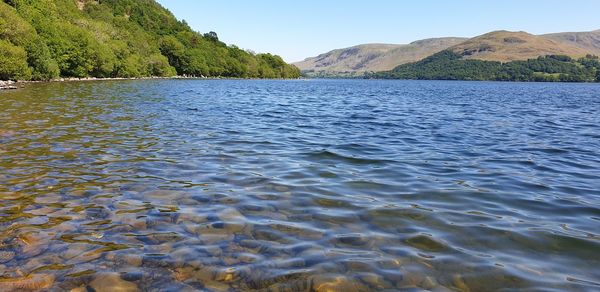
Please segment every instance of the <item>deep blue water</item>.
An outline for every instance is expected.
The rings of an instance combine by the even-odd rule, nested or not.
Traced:
[[[97,289],[98,281],[148,290],[214,289],[332,290],[345,291],[387,290],[484,291],[505,289],[599,291],[600,285],[600,84],[342,80],[263,81],[259,80],[156,80],[33,84],[12,92],[0,92],[0,277],[0,290],[25,282],[60,290],[86,286]]]

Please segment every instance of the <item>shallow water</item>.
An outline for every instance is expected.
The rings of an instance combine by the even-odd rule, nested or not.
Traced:
[[[0,290],[93,288],[97,291],[112,287],[158,291],[251,289],[343,291],[391,290],[484,291],[504,289],[593,291],[600,289],[600,85],[340,80],[270,81],[161,80],[30,84],[19,90],[0,93]]]

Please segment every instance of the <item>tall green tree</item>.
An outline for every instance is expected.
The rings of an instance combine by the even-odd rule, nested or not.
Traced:
[[[50,80],[58,78],[60,75],[60,71],[59,67],[57,63],[52,57],[51,53],[45,42],[40,38],[36,38],[27,48],[27,62],[32,69],[32,80]]]
[[[294,78],[300,76],[297,68],[280,60],[272,60],[274,56],[267,58],[248,53],[234,46],[228,46],[218,40],[218,35],[214,32],[203,34],[193,31],[186,22],[177,20],[173,15],[154,0],[84,0],[79,2],[72,0],[0,0],[0,39],[25,51],[27,64],[30,72],[29,78],[44,80],[62,77],[127,77],[187,75],[198,76],[210,76],[270,78]],[[21,71],[17,77],[29,76]],[[16,74],[8,77],[17,78]]]
[[[597,80],[597,73],[595,57],[590,56],[576,60],[568,56],[556,55],[545,56],[523,61],[514,61],[505,63],[468,59],[463,59],[461,55],[447,49],[417,62],[401,65],[390,71],[368,74],[367,78],[380,78],[442,80],[485,80],[508,81],[530,81],[547,82],[551,81],[574,82],[593,82]]]
[[[5,40],[0,40],[0,51],[3,54],[0,54],[0,80],[27,80],[31,78],[31,70],[28,66],[27,61],[27,54],[25,50],[21,47],[16,46]]]

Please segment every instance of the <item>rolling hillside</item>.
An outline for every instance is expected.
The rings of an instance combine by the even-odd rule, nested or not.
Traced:
[[[343,76],[361,76],[366,72],[374,72],[389,71],[401,65],[418,61],[447,49],[458,55],[463,59],[504,62],[528,60],[543,56],[556,55],[563,55],[578,58],[588,55],[600,55],[600,30],[588,32],[572,32],[541,35],[533,35],[526,32],[495,31],[469,39],[465,38],[436,38],[417,41],[407,45],[381,44],[369,44],[331,51],[294,64],[303,71],[304,76],[338,77]]]
[[[506,62],[518,60],[525,60],[547,55],[565,55],[575,57],[582,57],[591,52],[567,42],[562,42],[541,36],[537,36],[524,32],[495,31],[468,40],[449,49],[467,59],[471,59]]]
[[[0,4],[0,68],[0,80],[12,79],[19,80],[48,80],[63,77],[130,77],[183,75],[198,76],[216,76],[246,78],[295,78],[301,74],[297,68],[286,63],[278,56],[267,54],[254,54],[220,41],[217,34],[213,32],[201,34],[190,28],[186,22],[177,20],[172,13],[153,0],[2,0]]]
[[[594,30],[596,31],[584,32],[570,32],[541,35],[545,38],[548,38],[560,42],[564,42],[588,51],[593,52],[598,55],[600,55],[600,30]]]
[[[480,81],[487,80],[493,81],[552,82],[600,82],[600,62],[597,56],[588,56],[576,59],[563,55],[548,55],[526,60],[518,60],[506,62],[480,60],[476,59],[466,59],[461,55],[451,50],[444,50],[420,61],[401,65],[390,71],[367,73],[364,77],[371,78],[399,79],[438,80],[476,80]]]
[[[377,71],[383,71],[390,70],[399,65],[416,61],[460,43],[467,39],[459,38],[435,38],[417,41],[406,45],[382,44],[368,44],[356,46],[348,48],[335,50],[294,64],[304,72],[312,72],[343,73]]]

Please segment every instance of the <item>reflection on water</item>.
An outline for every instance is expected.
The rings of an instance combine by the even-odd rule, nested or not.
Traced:
[[[600,102],[598,85],[388,81],[160,81],[144,81],[32,84],[21,90],[0,93],[0,291],[43,289],[85,291],[186,290],[289,290],[346,291],[389,290],[481,291],[503,289],[600,290]]]

